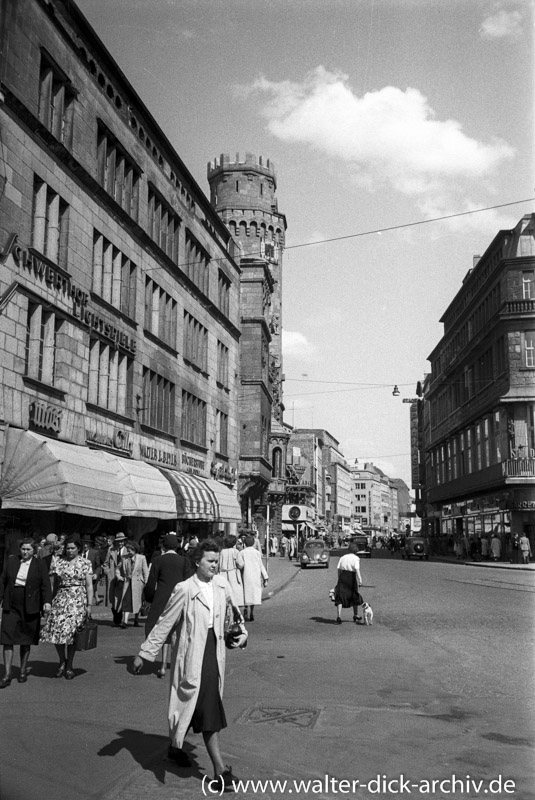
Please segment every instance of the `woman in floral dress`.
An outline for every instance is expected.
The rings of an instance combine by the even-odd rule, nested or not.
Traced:
[[[70,536],[65,541],[62,555],[53,557],[49,573],[56,583],[56,592],[52,602],[52,607],[41,632],[41,641],[55,644],[59,659],[59,668],[55,677],[64,677],[68,680],[74,679],[73,662],[75,651],[74,637],[77,628],[81,627],[90,615],[90,608],[93,602],[92,566],[90,561],[81,556],[82,544],[78,536]]]

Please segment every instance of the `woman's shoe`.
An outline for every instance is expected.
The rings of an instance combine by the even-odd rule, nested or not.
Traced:
[[[232,774],[232,767],[227,765],[225,769],[221,774],[216,777],[217,782],[221,784],[222,791],[230,792],[235,791],[235,781],[238,781],[238,778]]]
[[[157,673],[157,677],[160,678],[164,678],[166,674],[166,670],[164,669],[158,669]]]
[[[342,619],[339,617],[337,617],[336,622],[335,624],[339,625],[342,624]]]
[[[63,663],[61,664],[60,664],[59,668],[55,675],[56,678],[60,678],[63,677],[64,673],[65,673],[66,665],[67,664]]]
[[[126,622],[121,622],[120,627],[122,629],[126,629],[128,627]]]
[[[65,677],[67,680],[71,680],[74,679],[75,675],[74,671],[72,669],[68,669],[66,670],[65,671]]]
[[[27,682],[27,671],[21,671],[17,679],[17,680],[19,683],[23,683]]]
[[[11,683],[12,679],[10,675],[6,675],[0,682],[0,688],[4,688],[8,687]]]

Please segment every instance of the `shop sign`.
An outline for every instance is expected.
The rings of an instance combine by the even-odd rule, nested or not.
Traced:
[[[103,433],[99,433],[95,431],[86,430],[86,443],[90,445],[97,445],[122,452],[126,452],[128,455],[132,455],[133,449],[133,443],[130,431],[122,429],[117,429],[110,435]]]
[[[106,339],[110,340],[115,348],[121,347],[133,353],[136,353],[136,341],[127,333],[121,331],[98,314],[88,308],[89,294],[73,283],[65,271],[49,262],[32,249],[25,250],[17,242],[18,234],[11,234],[6,247],[0,257],[3,264],[10,254],[16,266],[28,271],[34,280],[42,282],[57,293],[63,295],[65,300],[72,299],[72,313],[74,318],[78,319],[92,330],[98,333]]]
[[[527,500],[525,501],[521,501],[514,504],[510,506],[510,510],[519,511],[531,510],[535,510],[535,500]]]
[[[142,459],[160,464],[163,466],[170,466],[175,468],[179,466],[179,455],[177,451],[167,451],[151,445],[140,444],[140,454]]]
[[[29,411],[29,421],[31,426],[51,431],[57,434],[60,432],[63,412],[62,408],[49,404],[41,400],[34,400],[30,402]]]
[[[224,481],[232,483],[236,481],[237,475],[237,471],[235,468],[227,467],[224,463],[212,461],[210,469],[210,473],[211,477],[217,480]]]
[[[186,472],[197,475],[203,475],[206,469],[206,461],[197,457],[190,455],[186,453],[182,453],[181,459],[181,463],[183,468]]]

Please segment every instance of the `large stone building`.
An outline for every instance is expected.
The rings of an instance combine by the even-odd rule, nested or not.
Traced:
[[[424,389],[423,420],[425,443],[427,518],[429,530],[436,535],[462,538],[466,543],[497,532],[501,539],[503,556],[515,558],[515,545],[520,535],[527,533],[534,550],[535,526],[535,214],[523,216],[514,229],[500,231],[484,254],[476,258],[460,289],[443,316],[444,335],[429,357],[432,369]]]
[[[357,463],[350,466],[352,489],[352,521],[375,536],[382,536],[388,538],[399,531],[400,521],[400,508],[398,494],[398,487],[403,486],[408,490],[405,484],[398,479],[391,479],[379,468],[370,462],[365,462],[362,466]],[[401,510],[406,509],[403,505]]]
[[[226,153],[209,163],[207,172],[212,205],[239,245],[241,270],[241,313],[240,426],[239,488],[245,519],[257,527],[264,539],[268,522],[272,534],[280,535],[282,503],[284,498],[286,450],[289,433],[283,422],[282,323],[282,290],[283,268],[282,262],[287,219],[278,211],[276,174],[272,163],[247,153],[242,160],[238,154],[233,162]]]
[[[0,193],[0,458],[3,463],[0,491],[4,529],[30,525],[37,531],[110,528],[120,526],[140,535],[162,524],[204,532],[241,519],[236,493],[239,444],[238,412],[240,315],[240,274],[232,236],[110,54],[71,0],[19,0],[3,2],[0,59],[0,123],[2,163]],[[267,441],[271,403],[267,401],[263,431],[255,430],[255,438]],[[268,387],[268,353],[265,347],[262,377]],[[274,280],[269,266],[263,279],[268,287]],[[67,489],[61,490],[58,475],[63,475]],[[263,310],[246,309],[253,317]]]

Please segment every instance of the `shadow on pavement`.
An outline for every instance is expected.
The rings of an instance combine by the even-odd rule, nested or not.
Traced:
[[[199,768],[192,751],[191,746],[186,743],[183,748],[193,762],[189,768],[181,768],[174,762],[167,758],[168,738],[163,736],[145,733],[139,730],[131,729],[124,729],[117,732],[117,737],[98,751],[97,755],[104,757],[113,757],[123,750],[127,750],[140,767],[145,771],[151,772],[159,783],[164,784],[166,772],[192,775],[201,778],[205,775]]]
[[[32,659],[30,654],[28,673],[30,677],[34,676],[36,677],[55,678],[55,676],[59,666],[58,662],[43,661]],[[74,667],[75,677],[78,677],[84,674],[86,674],[87,670],[78,667],[75,662]],[[19,674],[16,671],[15,674]]]
[[[312,616],[314,617],[310,617],[310,620],[316,622],[327,624],[335,625],[336,623],[336,617],[331,617],[327,618],[316,616]]]

